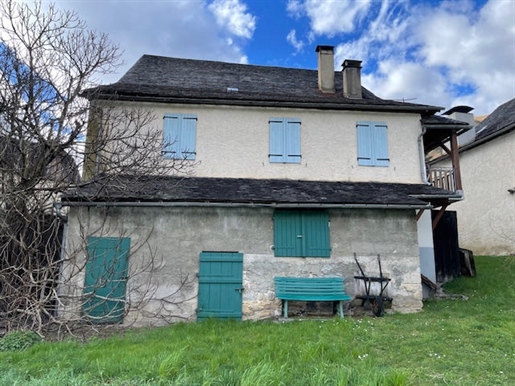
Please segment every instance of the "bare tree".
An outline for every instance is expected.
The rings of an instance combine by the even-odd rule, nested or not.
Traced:
[[[56,311],[61,302],[57,289],[60,271],[64,265],[73,261],[73,256],[64,256],[61,252],[61,240],[65,218],[53,205],[61,193],[85,183],[110,184],[120,175],[132,175],[133,179],[124,179],[123,182],[136,181],[142,176],[188,172],[191,165],[181,161],[163,163],[161,157],[163,142],[161,131],[154,128],[155,118],[149,110],[132,108],[114,100],[90,103],[95,100],[97,78],[116,70],[120,57],[119,47],[110,43],[107,35],[88,30],[85,24],[72,12],[60,10],[52,5],[45,6],[39,1],[29,4],[6,0],[0,4],[0,175],[0,323],[6,328],[30,328],[41,332],[44,327],[57,320]],[[152,270],[154,253],[149,253],[150,261],[141,270]],[[88,262],[83,261],[77,269],[81,271]]]

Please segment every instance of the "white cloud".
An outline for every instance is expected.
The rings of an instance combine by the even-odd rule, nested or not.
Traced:
[[[55,0],[56,4],[59,8],[75,10],[81,19],[87,22],[89,28],[108,34],[111,41],[119,45],[124,52],[123,59],[125,64],[119,68],[117,74],[103,79],[104,83],[116,82],[143,54],[150,54],[175,57],[247,63],[247,57],[243,52],[242,45],[248,33],[254,30],[254,25],[244,26],[243,21],[248,19],[255,23],[250,14],[244,12],[237,1],[233,17],[227,17],[225,24],[219,25],[208,3],[204,0],[142,1],[125,0],[81,1]],[[217,8],[226,2],[217,2]]]
[[[408,1],[356,2],[354,8],[344,1],[338,3],[318,0],[307,0],[303,2],[297,0],[289,2],[289,11],[298,15],[302,11],[311,19],[311,34],[330,37],[341,34],[342,43],[336,45],[335,55],[336,63],[342,63],[345,58],[363,60],[363,84],[380,97],[396,99],[406,99],[417,98],[415,102],[450,107],[457,104],[467,104],[476,108],[475,114],[489,113],[496,107],[515,96],[515,7],[512,0],[490,0],[480,9],[475,9],[472,0],[445,1],[436,6],[430,3],[415,3]],[[361,27],[357,33],[356,26]]]
[[[295,30],[291,30],[288,34],[286,40],[295,48],[296,52],[300,52],[304,46],[304,44],[303,42],[298,40],[296,36],[296,32]]]
[[[464,86],[473,90],[468,94],[449,93],[453,103],[461,103],[468,104],[476,108],[476,113],[488,113],[505,101],[515,97],[515,4],[510,0],[491,0],[477,13],[460,14],[460,8],[451,8],[450,3],[445,3],[419,24],[417,37],[421,45],[420,53],[426,66],[430,68],[441,67],[448,73],[448,82],[452,84],[454,90]]]
[[[301,59],[307,44],[323,38],[325,44],[334,44],[336,63],[341,64],[346,58],[363,60],[363,84],[379,96],[385,98],[405,99],[417,98],[415,102],[450,107],[458,103],[474,106],[476,114],[490,113],[497,106],[515,96],[515,6],[513,0],[490,0],[483,4],[483,0],[446,0],[439,2],[407,0],[287,0],[286,11],[298,25],[285,25],[283,31],[287,42],[292,46],[298,66],[305,66]],[[76,9],[91,28],[104,32],[126,52],[124,59],[128,65],[121,68],[117,76],[104,81],[116,81],[143,53],[177,57],[247,63],[246,44],[258,41],[257,28],[258,18],[246,7],[259,0],[72,0],[56,0],[58,7]],[[271,52],[280,44],[271,40],[266,52]]]
[[[443,75],[438,71],[433,69],[429,69],[418,63],[402,61],[392,59],[381,62],[376,72],[370,74],[364,75],[362,80],[364,85],[379,96],[383,98],[415,103],[428,104],[444,107],[439,101],[446,100],[446,81]],[[424,98],[428,95],[432,95],[431,101]]]
[[[371,0],[362,0],[358,1],[350,0],[307,0],[302,3],[297,0],[290,0],[287,5],[287,10],[292,14],[298,16],[305,14],[309,17],[311,24],[311,28],[314,35],[320,35],[333,36],[340,33],[353,31],[357,22],[365,15],[371,4]]]
[[[225,28],[235,36],[248,39],[252,37],[256,26],[256,17],[247,12],[247,6],[238,0],[214,0],[208,7],[210,11],[214,14],[218,25]]]

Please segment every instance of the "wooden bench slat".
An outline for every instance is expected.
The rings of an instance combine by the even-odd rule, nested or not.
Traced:
[[[339,301],[339,314],[343,319],[343,301],[351,300],[351,296],[347,295],[344,290],[344,279],[340,277],[306,278],[297,277],[275,277],[275,289],[276,297],[282,300],[283,304],[283,314],[287,319],[287,303],[289,300],[296,301]]]

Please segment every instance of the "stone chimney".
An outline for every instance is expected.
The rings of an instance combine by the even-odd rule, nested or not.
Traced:
[[[362,99],[361,80],[361,65],[362,61],[346,59],[342,65],[343,69],[342,71],[343,77],[343,94],[345,98]]]
[[[319,45],[316,47],[316,51],[318,54],[318,86],[320,91],[324,93],[335,93],[334,70],[334,46],[325,46]]]

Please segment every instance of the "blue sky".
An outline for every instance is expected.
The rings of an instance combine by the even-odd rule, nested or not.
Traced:
[[[509,0],[277,0],[56,0],[57,7],[73,10],[93,29],[109,34],[111,41],[122,48],[124,63],[114,75],[101,78],[102,83],[115,82],[143,53],[176,57],[224,61],[283,67],[316,68],[316,45],[335,45],[335,69],[340,70],[344,59],[363,60],[363,85],[382,98],[398,99],[448,108],[460,104],[472,106],[476,115],[488,114],[499,105],[515,97],[515,0]]]

